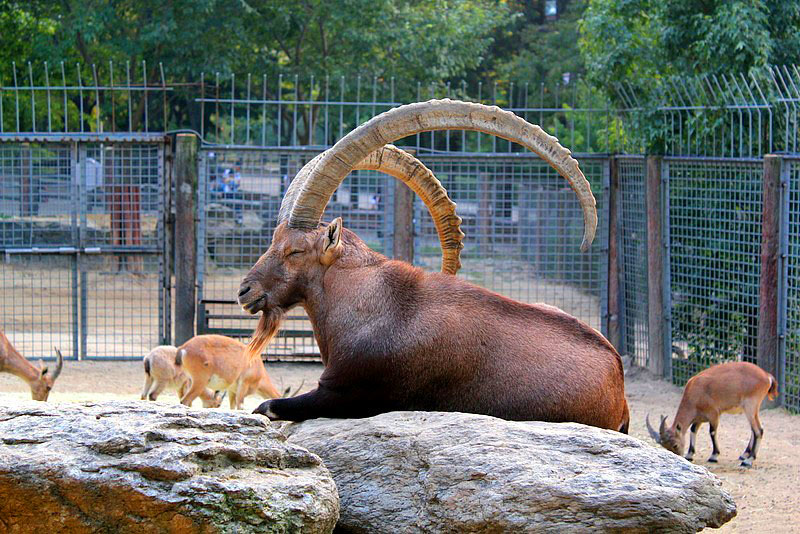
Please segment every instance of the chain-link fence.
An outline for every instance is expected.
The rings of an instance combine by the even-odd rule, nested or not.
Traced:
[[[756,361],[758,327],[763,171],[763,163],[758,160],[714,160],[665,158],[663,172],[668,202],[668,236],[669,294],[671,313],[672,375],[674,383],[681,385],[697,372],[713,364],[733,360]]]
[[[608,157],[579,157],[582,170],[592,184],[597,202],[599,224],[596,240],[588,253],[581,253],[579,248],[584,228],[582,213],[575,195],[568,183],[547,164],[533,154],[477,156],[457,155],[425,156],[421,158],[442,183],[457,206],[465,237],[460,276],[476,284],[522,302],[543,302],[557,306],[604,333],[606,328],[607,224],[605,191],[608,185]],[[433,222],[423,203],[415,199],[416,234],[414,262],[429,271],[440,269],[440,246]]]
[[[785,342],[782,347],[783,381],[782,387],[783,401],[785,405],[796,412],[800,412],[800,159],[784,159],[784,171],[788,192],[788,208],[785,212],[787,216],[782,229],[784,233],[785,239],[787,269],[784,283],[785,289],[784,309],[779,311],[785,312]]]
[[[198,331],[220,333],[238,337],[248,337],[255,327],[254,317],[244,313],[236,301],[236,294],[242,278],[262,254],[269,248],[282,198],[289,184],[301,167],[319,152],[306,150],[205,149],[201,151],[198,193]],[[357,233],[373,250],[391,255],[392,218],[386,215],[391,212],[392,183],[386,175],[370,171],[358,171],[350,175],[339,188],[326,209],[324,221],[343,216],[346,227]],[[270,356],[294,359],[308,357],[317,358],[318,350],[308,318],[300,307],[289,313],[277,338],[269,347]]]
[[[621,260],[620,264],[621,320],[622,343],[621,352],[631,356],[636,364],[645,367],[649,365],[649,356],[647,253],[647,218],[645,188],[646,183],[645,161],[644,157],[628,157],[617,157],[619,214],[618,229]]]
[[[0,290],[3,304],[0,314],[0,325],[13,344],[27,357],[51,357],[55,345],[69,358],[139,358],[164,339],[168,328],[169,305],[165,297],[164,238],[163,222],[165,198],[162,144],[106,144],[76,143],[0,143],[0,248],[5,255],[0,267]]]

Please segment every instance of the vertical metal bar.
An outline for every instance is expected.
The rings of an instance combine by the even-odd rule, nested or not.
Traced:
[[[32,66],[29,60],[28,65],[29,79],[31,95],[31,102],[32,114],[31,116],[32,132],[36,133],[36,115],[35,96],[35,92],[32,74]]]
[[[196,285],[197,289],[196,300],[197,304],[196,323],[196,334],[200,335],[207,332],[206,318],[206,311],[204,300],[206,249],[206,228],[208,223],[206,207],[208,190],[208,171],[209,159],[207,151],[201,149],[199,155],[198,183],[197,192],[197,222],[196,245]]]
[[[492,105],[497,106],[497,82],[495,81],[493,85],[492,100]],[[491,136],[492,142],[492,152],[495,153],[497,152],[496,143],[497,145],[497,136]]]
[[[64,120],[64,132],[68,132],[68,107],[67,94],[64,64],[62,60],[61,64],[60,62],[62,78],[63,96]]]
[[[282,85],[283,75],[279,73],[278,79],[277,98],[278,102],[277,109],[277,145],[279,148],[282,144],[282,102]]]
[[[235,144],[234,131],[235,133],[235,103],[234,105],[235,97],[235,73],[231,73],[231,77],[230,116],[230,141],[229,141],[231,145]]]
[[[250,144],[250,111],[251,103],[250,105],[251,97],[251,73],[248,73],[247,78],[247,93],[246,116],[246,137],[245,144],[248,145]]]
[[[144,131],[149,132],[148,100],[148,78],[147,73],[146,62],[144,59],[142,62],[143,73],[142,71],[143,81],[143,87],[144,109]]]
[[[220,108],[220,83],[219,79],[220,77],[220,73],[216,71],[215,76],[215,142],[222,142],[220,135],[220,125],[221,121]]]
[[[79,150],[77,142],[72,142],[70,146],[71,168],[71,214],[72,242],[80,251],[82,233],[78,221],[78,210],[82,204],[80,196],[80,171]],[[72,349],[73,357],[79,360],[82,359],[82,342],[79,347],[79,342],[82,338],[79,321],[79,306],[82,307],[82,300],[79,290],[79,264],[82,260],[81,254],[75,254],[72,259],[72,271],[71,275],[72,295],[71,311],[72,315]]]
[[[661,212],[661,227],[663,243],[662,291],[663,307],[662,311],[663,327],[663,375],[666,380],[672,381],[672,337],[671,296],[671,268],[670,229],[670,199],[669,195],[670,187],[669,178],[670,174],[669,163],[662,160],[661,183],[661,201],[662,205]]]
[[[307,143],[309,146],[313,146],[314,126],[314,76],[313,73],[310,77],[309,99],[309,106],[310,108],[309,113],[309,117],[308,136]]]
[[[610,240],[610,236],[609,231],[604,231],[600,233],[601,240],[600,244],[600,287],[601,293],[600,298],[601,328],[601,332],[605,337],[609,338],[609,293],[611,289],[609,281],[609,253],[612,246]],[[602,162],[603,185],[602,206],[602,216],[607,225],[606,229],[611,228],[611,202],[610,198],[611,188],[611,166],[610,157]]]
[[[451,129],[450,131],[449,129],[445,131],[446,141],[446,150],[449,154],[450,150],[450,141]],[[450,81],[447,81],[446,86],[446,94],[448,99],[452,98],[451,97],[451,86]],[[412,259],[413,261],[413,256]]]
[[[164,166],[164,143],[159,143],[157,150],[157,187],[159,191],[158,200],[158,210],[159,216],[157,220],[156,237],[159,245],[158,264],[159,273],[158,296],[158,325],[160,344],[165,345],[170,344],[169,311],[170,302],[169,283],[167,274],[169,270],[168,245],[165,229],[167,215],[170,211],[170,193]]]
[[[322,145],[326,147],[330,146],[329,131],[329,111],[330,107],[329,86],[329,76],[330,75],[326,74],[325,79],[325,90],[324,121],[324,139]]]
[[[79,248],[82,252],[85,247],[88,234],[87,213],[87,203],[86,172],[87,150],[86,145],[76,145],[78,177],[78,193],[79,197],[78,206],[80,213]],[[88,359],[88,334],[89,330],[88,317],[88,284],[87,259],[85,254],[80,254],[77,260],[80,277],[80,299],[80,350],[79,359]],[[101,169],[105,172],[105,163],[101,157]],[[101,149],[101,154],[105,157],[105,151]]]
[[[204,72],[200,72],[200,127],[201,139],[205,139],[205,101],[206,97],[205,92],[205,87]]]
[[[128,131],[131,132],[132,130],[132,94],[131,85],[130,66],[130,62],[126,60],[127,89],[128,87]]]
[[[16,63],[12,61],[12,67],[14,87],[15,103],[16,128],[16,132],[21,132],[20,126],[19,105],[19,89],[17,80]]]
[[[51,100],[48,65],[46,61],[44,63],[45,77],[45,81],[47,104],[47,113],[48,133],[52,133],[52,123]]]
[[[116,132],[115,115],[115,94],[114,79],[113,62],[109,59],[109,72],[111,103],[111,124],[112,132]]]
[[[262,115],[261,119],[262,125],[261,146],[267,146],[266,137],[266,127],[267,91],[266,93],[267,79],[266,74],[263,74],[262,81]]]
[[[81,73],[80,69],[80,65],[76,63],[77,76],[78,80],[79,92],[79,112],[80,130],[82,134],[84,131],[84,106],[83,95],[82,91],[83,87]]]
[[[343,134],[343,124],[344,120],[343,115],[343,103],[345,99],[344,93],[345,87],[345,81],[344,76],[340,76],[340,88],[339,121],[339,128],[338,137],[335,141],[334,139],[331,144],[335,144],[335,142],[342,138]]]
[[[166,132],[169,128],[168,127],[168,111],[167,94],[167,90],[165,76],[162,62],[159,62],[159,68],[161,77],[162,107],[163,123],[162,127],[162,131]],[[113,89],[112,94],[113,96]]]
[[[299,78],[297,74],[295,74],[294,79],[294,98],[293,113],[292,136],[292,146],[298,146],[297,137],[297,118],[299,103]]]
[[[93,78],[95,86],[95,106],[97,110],[96,123],[96,127],[98,132],[103,133],[102,117],[99,87],[98,79],[97,75],[96,66],[93,62],[92,66]]]

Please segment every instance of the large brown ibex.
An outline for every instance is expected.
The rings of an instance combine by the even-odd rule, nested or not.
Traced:
[[[33,365],[16,350],[1,330],[0,332],[0,372],[7,372],[24,380],[30,386],[32,399],[39,401],[46,401],[55,381],[61,373],[63,366],[63,358],[59,349],[54,347],[57,357],[57,365],[55,371],[51,374],[48,367],[41,363],[38,368]]]
[[[566,178],[577,194],[584,213],[585,231],[582,250],[587,250],[596,230],[596,209],[589,185],[569,151],[539,128],[500,108],[447,100],[401,106],[371,119],[301,169],[285,195],[271,246],[244,278],[239,293],[240,304],[251,313],[263,312],[248,352],[257,356],[276,331],[285,311],[302,304],[309,316],[325,367],[316,390],[292,398],[267,400],[255,411],[274,419],[301,420],[318,417],[363,417],[393,410],[430,410],[471,412],[518,420],[572,421],[626,432],[629,420],[621,360],[616,351],[601,334],[575,318],[551,306],[522,304],[447,274],[428,274],[403,262],[390,260],[368,248],[355,234],[343,228],[341,218],[324,227],[319,221],[328,201],[345,176],[387,143],[419,132],[440,129],[463,129],[491,133],[532,149]],[[437,220],[438,207],[428,205]]]
[[[773,400],[778,396],[777,382],[773,376],[752,363],[746,362],[729,362],[710,367],[693,376],[687,383],[677,412],[671,426],[667,429],[665,416],[661,417],[659,432],[655,432],[649,421],[649,414],[646,418],[646,425],[651,436],[655,441],[675,454],[683,455],[686,431],[690,430],[690,443],[685,458],[691,462],[695,452],[696,437],[699,426],[706,422],[710,424],[710,435],[713,449],[708,461],[714,463],[718,461],[719,450],[716,435],[720,416],[724,413],[745,413],[751,428],[751,439],[745,450],[739,458],[743,467],[750,467],[756,458],[760,442],[763,437],[764,431],[759,418],[759,409],[765,397]]]

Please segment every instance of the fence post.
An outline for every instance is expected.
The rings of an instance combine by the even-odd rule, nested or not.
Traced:
[[[196,259],[195,196],[197,185],[198,162],[197,157],[197,137],[193,134],[177,134],[175,161],[176,214],[175,227],[175,276],[176,280],[175,311],[175,345],[181,345],[194,335],[196,296],[195,290],[196,268]]]
[[[609,159],[609,184],[607,201],[608,205],[608,271],[607,276],[608,292],[607,327],[608,339],[618,352],[622,352],[620,322],[620,293],[619,276],[620,254],[618,246],[618,190],[619,186],[618,161],[616,157],[612,155]]]
[[[780,380],[778,360],[779,276],[780,231],[782,204],[781,200],[782,158],[777,155],[768,154],[764,156],[762,219],[761,259],[758,334],[756,357],[759,366]]]
[[[400,180],[391,180],[395,182],[394,189],[394,210],[393,217],[394,231],[392,243],[394,259],[402,260],[413,264],[414,260],[414,226],[413,222],[414,210],[414,192]],[[416,151],[408,151],[413,154]]]
[[[649,338],[648,343],[650,371],[659,376],[668,377],[669,370],[665,363],[665,337],[663,315],[663,291],[664,275],[663,264],[662,191],[662,168],[663,158],[659,156],[648,156],[646,162],[646,206],[647,228],[648,298],[648,322]]]

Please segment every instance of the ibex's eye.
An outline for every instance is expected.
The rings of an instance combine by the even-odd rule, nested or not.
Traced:
[[[303,253],[306,251],[299,249],[294,249],[296,250],[292,250],[286,254],[286,258],[287,257]]]

